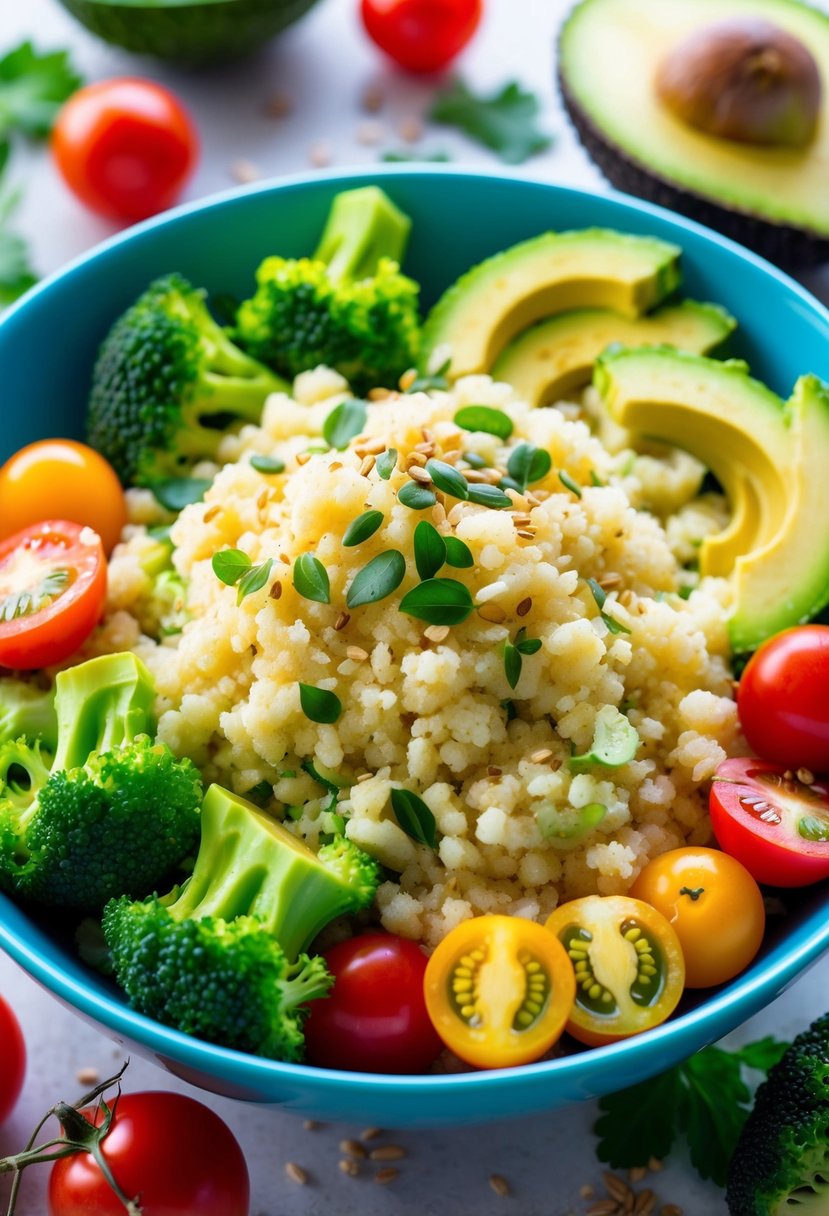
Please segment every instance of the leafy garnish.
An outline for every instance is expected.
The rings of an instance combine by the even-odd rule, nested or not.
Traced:
[[[482,432],[492,434],[503,440],[508,439],[513,432],[513,421],[502,411],[492,407],[481,405],[471,405],[460,408],[454,415],[455,424],[465,430],[472,432]]]
[[[273,558],[268,558],[260,564],[254,565],[248,555],[237,549],[225,549],[214,554],[211,562],[214,573],[225,585],[237,587],[237,605],[241,603],[247,596],[261,589],[267,581],[273,564]]]
[[[462,458],[472,469],[480,469],[489,467],[486,459],[476,453],[467,451],[462,453]]]
[[[469,486],[465,477],[455,466],[440,460],[430,459],[426,465],[426,470],[438,490],[465,502],[469,497]]]
[[[474,558],[468,546],[458,538],[451,536],[445,536],[444,540],[446,551],[446,563],[455,568],[470,568],[474,566]]]
[[[261,589],[265,585],[270,574],[273,563],[273,558],[269,558],[257,565],[253,565],[240,579],[237,586],[237,605],[241,603],[247,596]]]
[[[81,85],[82,79],[73,69],[66,51],[39,53],[27,40],[0,59],[0,141],[5,141],[11,134],[20,133],[30,137],[41,138],[47,136],[62,105]]]
[[[436,575],[447,559],[447,546],[446,541],[432,524],[425,520],[421,520],[416,526],[414,534],[414,552],[415,562],[419,576],[423,580],[429,579]]]
[[[527,486],[544,478],[550,470],[552,462],[549,452],[544,449],[540,449],[533,444],[523,443],[516,447],[510,455],[507,466],[509,475],[516,483],[514,488],[523,493]]]
[[[462,623],[473,612],[474,605],[471,594],[466,586],[454,579],[442,578],[431,578],[422,582],[405,595],[400,604],[400,611],[417,619],[436,625],[452,625]]]
[[[468,501],[495,509],[509,508],[513,505],[512,501],[506,493],[497,486],[485,483],[481,484],[470,484],[468,490]]]
[[[591,578],[586,580],[599,610],[601,618],[610,632],[614,634],[630,634],[631,630],[626,626],[604,611],[604,607],[607,599],[607,594],[598,582]]]
[[[382,511],[369,509],[364,512],[353,520],[346,530],[342,540],[343,547],[355,547],[373,535],[383,523],[384,517]]]
[[[564,470],[560,470],[558,474],[559,479],[564,487],[574,494],[579,500],[582,496],[582,490],[578,483],[573,479],[571,475]]]
[[[414,510],[422,510],[434,506],[437,501],[436,494],[430,486],[414,481],[409,481],[402,486],[398,493],[398,499],[404,505]]]
[[[309,720],[322,724],[332,724],[338,720],[342,711],[342,705],[338,697],[332,692],[299,682],[301,709]]]
[[[494,151],[505,163],[519,164],[549,147],[552,139],[538,128],[536,120],[540,111],[540,103],[537,97],[513,80],[489,96],[475,95],[461,79],[456,79],[444,90],[438,93],[429,115],[432,121],[457,127],[473,139]]]
[[[404,556],[398,550],[388,550],[378,555],[357,572],[349,588],[346,598],[347,607],[351,609],[359,606],[376,602],[384,598],[396,590],[405,576],[406,566]]]
[[[185,506],[201,501],[212,483],[206,479],[182,477],[174,477],[152,482],[149,487],[158,502],[169,511],[180,512]]]
[[[522,627],[517,634],[514,642],[507,641],[504,646],[504,664],[507,681],[512,689],[516,689],[522,670],[523,656],[536,654],[542,645],[541,639],[530,639],[526,637],[526,627]]]
[[[377,457],[375,467],[381,479],[388,481],[396,465],[398,454],[395,449],[388,449]]]
[[[272,457],[260,454],[254,454],[250,460],[251,466],[257,471],[263,474],[278,474],[284,472],[285,468],[285,462],[277,457]]]
[[[392,808],[399,825],[411,838],[432,848],[436,848],[436,822],[433,813],[424,801],[417,795],[406,789],[392,788],[391,793]]]
[[[437,150],[429,152],[420,151],[416,149],[390,149],[383,152],[380,159],[388,163],[441,163],[450,162],[453,158],[446,150]]]
[[[328,574],[321,561],[312,554],[302,554],[295,560],[293,571],[293,584],[298,594],[304,598],[312,601],[326,604],[330,603],[330,584]]]
[[[329,445],[338,450],[344,450],[348,445],[364,428],[367,416],[365,402],[355,399],[349,399],[340,403],[327,415],[322,428],[324,438]]]
[[[728,1164],[748,1113],[751,1095],[743,1075],[743,1067],[766,1072],[780,1059],[787,1046],[769,1037],[732,1052],[709,1046],[681,1064],[652,1079],[600,1099],[601,1114],[593,1128],[599,1139],[596,1155],[614,1169],[644,1167],[652,1157],[660,1160],[668,1154],[678,1135],[685,1133],[692,1163],[703,1178],[710,1178],[719,1185],[725,1185]]]
[[[405,390],[406,394],[410,394],[418,392],[427,392],[431,390],[439,390],[444,391],[449,388],[448,373],[451,363],[451,359],[446,359],[437,369],[434,373],[416,377]]]

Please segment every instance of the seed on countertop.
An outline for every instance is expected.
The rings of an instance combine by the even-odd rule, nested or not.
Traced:
[[[591,1206],[584,1215],[586,1216],[618,1216],[619,1210],[619,1206],[614,1199],[608,1199],[606,1200],[601,1200]]]
[[[422,484],[426,484],[431,485],[432,479],[425,469],[420,467],[417,465],[413,465],[408,470],[409,475],[413,480]]]
[[[653,1156],[649,1158],[647,1167],[650,1172],[660,1172],[663,1168],[663,1161]]]
[[[353,1139],[345,1139],[340,1142],[339,1147],[342,1152],[356,1158],[363,1159],[367,1156],[367,1151],[364,1145],[360,1141]]]
[[[683,1216],[683,1210],[679,1205],[673,1204],[662,1205],[660,1212],[660,1216]]]
[[[361,105],[364,111],[371,113],[377,113],[383,108],[386,100],[384,90],[376,83],[370,83],[364,88],[361,98]]]
[[[360,1135],[360,1139],[364,1141],[370,1141],[376,1139],[382,1135],[382,1129],[377,1127],[368,1127],[363,1130]],[[372,774],[364,774],[363,777],[369,776]],[[362,780],[362,777],[357,779]]]
[[[386,132],[385,126],[381,123],[373,120],[367,120],[360,123],[357,128],[356,135],[357,142],[364,146],[373,146],[378,144],[385,138]]]
[[[633,1211],[635,1216],[650,1216],[656,1203],[656,1197],[653,1191],[649,1189],[645,1189],[637,1196]]]
[[[209,523],[219,515],[222,511],[222,506],[218,504],[209,507],[205,512],[203,516],[203,523]]]
[[[76,1073],[76,1079],[78,1083],[87,1086],[96,1085],[100,1080],[100,1074],[99,1070],[92,1066],[86,1066],[78,1069]]]
[[[347,658],[354,662],[359,663],[366,661],[369,657],[368,652],[356,645],[349,645],[346,651]]]
[[[590,1184],[583,1184],[580,1188],[579,1193],[580,1197],[585,1200],[592,1198],[595,1194],[595,1188]]]
[[[815,781],[815,777],[812,771],[805,767],[801,767],[797,769],[796,775],[799,782],[805,785],[809,786],[813,785]]]
[[[422,139],[424,134],[424,124],[420,117],[416,115],[410,115],[403,118],[398,125],[398,135],[404,142],[411,143],[416,143]]]
[[[317,1121],[313,1120],[304,1120],[303,1125],[304,1129],[310,1131],[315,1131],[319,1129],[325,1125]]]
[[[399,379],[399,388],[404,392],[408,390],[414,383],[417,378],[417,374],[415,368],[410,368],[403,373]]]
[[[504,622],[506,618],[506,612],[500,605],[492,603],[485,603],[476,609],[480,618],[486,621],[493,623],[500,624]]]
[[[264,106],[264,111],[269,117],[278,118],[283,118],[288,116],[293,112],[294,106],[293,98],[288,94],[284,92],[276,92],[267,99]]]
[[[543,748],[531,754],[529,758],[531,763],[538,764],[544,763],[553,756],[553,751],[548,748]]]
[[[610,1196],[615,1199],[617,1203],[623,1204],[631,1192],[630,1188],[621,1177],[609,1171],[603,1171],[602,1177],[607,1191]]]
[[[262,176],[261,169],[251,160],[244,158],[239,158],[233,162],[230,168],[230,174],[233,179],[241,184],[246,184],[257,180]]]
[[[394,1144],[380,1146],[371,1150],[369,1156],[372,1161],[390,1161],[401,1160],[407,1156],[407,1152],[402,1146]]]
[[[430,625],[424,631],[424,636],[432,642],[439,644],[445,640],[450,635],[450,627],[446,625]]]
[[[391,390],[383,387],[376,387],[369,390],[367,394],[367,399],[370,401],[379,401],[387,399],[388,397],[392,395]]]
[[[341,611],[335,622],[334,627],[335,631],[340,631],[346,627],[350,620],[350,614]]]
[[[321,140],[314,143],[310,146],[308,155],[309,161],[312,166],[320,168],[325,167],[331,163],[332,157],[332,152],[330,144],[325,141]]]
[[[299,1185],[305,1185],[309,1182],[309,1177],[307,1173],[301,1166],[294,1162],[287,1162],[284,1167],[284,1171],[287,1177]]]
[[[269,593],[269,597],[275,601],[280,599],[282,594],[282,584],[277,580],[272,586]]]
[[[519,617],[523,617],[528,614],[532,606],[532,601],[531,597],[526,597],[520,601],[516,608],[516,612]]]
[[[509,1185],[504,1177],[497,1174],[493,1174],[488,1178],[489,1186],[496,1195],[503,1197],[508,1197],[511,1193]]]
[[[399,1177],[400,1172],[397,1168],[391,1167],[387,1167],[378,1171],[374,1176],[374,1182],[382,1185],[390,1183]]]
[[[343,1158],[338,1163],[338,1169],[344,1174],[351,1177],[357,1177],[360,1173],[360,1167],[357,1161],[352,1158]]]

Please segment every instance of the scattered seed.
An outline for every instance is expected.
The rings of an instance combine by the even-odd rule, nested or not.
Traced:
[[[462,454],[460,448],[450,448],[449,450],[445,451],[442,457],[445,463],[454,464],[460,459]]]
[[[364,1159],[367,1155],[367,1151],[364,1145],[360,1141],[353,1139],[344,1139],[339,1143],[340,1151],[358,1159]]]
[[[364,1141],[370,1141],[378,1138],[382,1133],[382,1129],[375,1127],[368,1127],[361,1132],[360,1139]],[[358,777],[358,781],[371,776],[371,774],[364,774]]]
[[[525,491],[524,497],[529,506],[532,508],[539,506],[541,500],[533,493]]]
[[[553,756],[553,751],[548,748],[543,748],[531,754],[529,758],[531,763],[538,764],[544,763]]]
[[[489,1186],[496,1195],[503,1197],[508,1197],[511,1193],[509,1185],[503,1176],[497,1174],[493,1174],[488,1178]]]
[[[660,1216],[683,1216],[683,1210],[679,1205],[673,1204],[662,1205],[660,1212]]]
[[[585,1184],[581,1186],[579,1193],[581,1198],[585,1200],[592,1198],[596,1194],[593,1186],[589,1184]]]
[[[552,492],[544,489],[539,488],[534,491],[533,496],[535,500],[535,505],[539,505],[550,497]],[[528,497],[526,501],[529,501]]]
[[[386,441],[380,437],[374,437],[372,438],[364,438],[360,444],[358,454],[362,456],[367,455],[374,455],[375,457],[386,450]]]
[[[470,468],[464,471],[464,476],[469,484],[480,484],[489,483],[489,476],[487,470]]]
[[[488,776],[493,777],[498,777],[502,775],[502,769],[499,767],[490,765],[487,769]]]
[[[359,646],[351,645],[347,647],[346,653],[347,658],[354,662],[360,663],[366,661],[369,656],[367,652]]]
[[[530,540],[535,539],[536,533],[535,528],[523,528],[516,531],[516,535],[520,538]]]
[[[303,466],[309,462],[313,453],[307,452],[301,452],[296,455],[296,461],[298,465]]]
[[[233,179],[241,184],[246,184],[258,180],[261,176],[261,169],[251,160],[244,158],[240,158],[233,162],[230,168],[230,174]]]
[[[410,368],[401,375],[399,379],[399,387],[404,393],[408,390],[418,377],[415,369]]]
[[[591,1206],[584,1215],[586,1216],[618,1216],[618,1204],[612,1198],[607,1200],[601,1200]]]
[[[368,401],[379,401],[387,399],[391,395],[391,390],[381,387],[376,387],[369,390],[367,394]]]
[[[323,1126],[320,1122],[313,1120],[304,1120],[303,1125],[304,1129],[310,1131],[314,1131],[318,1130]]]
[[[450,635],[450,627],[446,625],[430,625],[424,631],[424,636],[432,642],[439,644],[445,640]]]
[[[350,614],[341,611],[335,622],[334,627],[335,631],[340,631],[346,627],[350,620]]]
[[[363,459],[359,471],[360,475],[365,477],[371,472],[375,465],[376,459],[373,454],[367,454]]]
[[[651,1216],[656,1202],[656,1197],[653,1191],[649,1189],[645,1189],[636,1197],[636,1201],[633,1209],[635,1216]]]
[[[434,524],[439,525],[443,523],[446,519],[446,510],[442,503],[436,503],[431,512],[432,520]]]
[[[86,1066],[78,1069],[76,1073],[76,1079],[79,1084],[87,1086],[96,1085],[100,1080],[100,1075],[99,1070],[92,1066]]]
[[[383,1185],[393,1182],[399,1175],[399,1169],[392,1167],[387,1167],[378,1171],[374,1176],[374,1182]]]
[[[416,143],[422,139],[424,134],[424,125],[422,120],[416,115],[410,115],[403,118],[398,125],[398,135],[404,142],[411,143]]]
[[[413,467],[424,467],[428,461],[428,457],[421,451],[415,450],[408,455],[407,462],[407,469],[411,469]]]
[[[500,624],[504,622],[506,618],[506,613],[500,605],[492,603],[485,603],[477,609],[478,615],[484,620],[493,623]]]
[[[358,775],[356,779],[358,783],[363,783],[368,780],[372,778],[373,774],[369,772],[365,772]],[[367,1138],[364,1133],[362,1138],[365,1139]]]
[[[365,146],[373,146],[379,144],[385,137],[385,128],[383,124],[376,121],[368,120],[360,123],[357,128],[356,137],[358,143]]]
[[[604,1171],[602,1175],[606,1190],[611,1197],[619,1204],[623,1204],[631,1193],[630,1187],[624,1181],[621,1177],[609,1171]]]
[[[415,452],[424,454],[428,458],[435,454],[436,449],[434,441],[425,441],[415,446]]]
[[[366,86],[361,97],[361,105],[364,111],[371,113],[377,113],[384,107],[385,101],[385,93],[379,84],[373,83]]]
[[[523,512],[514,512],[511,517],[516,527],[525,527],[530,526],[532,521],[529,513]]]
[[[597,581],[603,589],[608,590],[618,587],[622,584],[622,576],[615,572],[608,572],[601,576]]]
[[[458,502],[447,514],[447,521],[452,527],[456,527],[464,517],[466,512],[464,503]]]
[[[287,1177],[298,1185],[305,1185],[309,1182],[309,1177],[307,1173],[301,1166],[294,1162],[287,1162],[284,1167],[284,1171]]]
[[[338,1161],[338,1169],[344,1174],[351,1177],[357,1177],[360,1173],[360,1167],[357,1161],[352,1158],[345,1158]]]
[[[402,1146],[394,1144],[391,1144],[378,1147],[370,1151],[369,1156],[372,1161],[390,1161],[401,1160],[407,1156],[407,1152]]]
[[[811,770],[805,767],[801,767],[797,769],[796,775],[799,782],[805,785],[809,786],[813,785],[815,781],[815,777]]]
[[[203,523],[209,523],[221,513],[222,509],[221,505],[215,504],[206,510],[203,516]]]
[[[331,163],[332,157],[332,152],[330,144],[322,140],[314,143],[310,146],[308,156],[310,164],[315,167],[322,168],[327,166]]]
[[[642,1166],[635,1167],[631,1167],[628,1171],[628,1178],[631,1183],[637,1183],[643,1180],[648,1172],[646,1167]]]
[[[279,555],[279,561],[286,565],[291,565],[291,560],[288,555],[283,553]]]
[[[259,512],[264,511],[268,504],[270,494],[269,490],[265,489],[260,494],[257,500],[257,508]]]
[[[529,596],[520,601],[516,608],[516,612],[519,617],[523,617],[528,614],[532,606],[532,600]]]
[[[663,1168],[663,1161],[653,1156],[649,1158],[647,1167],[650,1172],[660,1172]]]
[[[269,597],[273,600],[280,600],[282,593],[282,584],[277,579],[272,586],[269,593]]]
[[[289,94],[282,92],[278,92],[271,95],[266,101],[264,107],[264,111],[269,117],[278,118],[283,118],[288,116],[293,112],[294,106],[293,98]]]
[[[431,485],[431,478],[424,468],[422,468],[417,465],[412,465],[408,471],[409,475],[413,480],[422,484]]]

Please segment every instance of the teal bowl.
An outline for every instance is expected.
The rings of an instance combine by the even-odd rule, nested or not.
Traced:
[[[684,289],[690,297],[715,300],[733,312],[741,324],[736,349],[779,394],[787,395],[798,375],[808,370],[829,380],[829,312],[791,279],[724,238],[662,210],[622,196],[601,195],[501,176],[434,168],[387,167],[367,174],[333,173],[260,185],[179,209],[116,237],[35,288],[0,321],[0,377],[3,411],[0,459],[34,439],[58,435],[81,436],[85,397],[96,348],[113,319],[154,276],[176,269],[214,293],[246,294],[258,262],[267,253],[302,254],[312,248],[334,193],[377,179],[415,221],[406,268],[422,282],[426,304],[472,263],[515,242],[546,230],[600,225],[674,241],[683,248]],[[827,884],[785,896],[788,915],[774,918],[761,954],[750,969],[728,985],[708,993],[688,994],[674,1019],[650,1033],[599,1049],[577,1050],[545,1063],[502,1071],[412,1078],[329,1071],[278,1063],[229,1051],[182,1035],[131,1011],[113,986],[82,965],[59,926],[37,920],[0,896],[0,945],[58,999],[123,1044],[126,1050],[150,1057],[181,1078],[220,1094],[281,1106],[307,1117],[399,1127],[481,1122],[526,1115],[629,1086],[659,1072],[729,1032],[773,1000],[829,947]]]

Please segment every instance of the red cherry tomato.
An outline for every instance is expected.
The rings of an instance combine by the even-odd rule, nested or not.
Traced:
[[[18,1020],[9,1005],[0,996],[0,1125],[11,1114],[22,1089],[24,1079],[26,1058],[25,1044]]]
[[[91,529],[66,520],[44,522],[22,530],[0,542],[0,668],[33,669],[57,664],[72,655],[91,633],[102,614],[107,586],[107,566],[100,537]]]
[[[428,960],[417,944],[388,934],[367,933],[336,945],[323,956],[336,982],[327,998],[313,1002],[305,1030],[308,1059],[318,1067],[384,1073],[418,1073],[427,1070],[443,1048],[429,1018],[423,993],[424,976]]]
[[[746,666],[738,688],[738,710],[743,730],[752,749],[765,759],[795,770],[804,767],[818,773],[829,773],[829,625],[806,625],[787,630],[771,638],[760,647]]]
[[[176,202],[198,159],[198,135],[188,112],[169,90],[141,78],[122,77],[91,84],[77,91],[60,111],[52,134],[51,147],[57,166],[69,187],[83,203],[103,216],[134,222],[163,210]]]
[[[433,72],[441,69],[457,56],[474,34],[482,15],[482,0],[362,0],[361,11],[365,28],[374,42],[403,68],[415,72]]]
[[[709,799],[712,828],[722,849],[742,863],[757,882],[780,887],[803,886],[829,876],[829,782],[817,781],[806,784],[782,767],[754,759],[729,759],[717,767]]]
[[[250,1188],[248,1171],[240,1146],[226,1124],[206,1106],[185,1095],[169,1092],[144,1092],[120,1096],[112,1126],[101,1143],[103,1154],[119,1187],[130,1199],[140,1196],[142,1216],[250,1216]],[[124,1216],[124,1207],[108,1184],[91,1154],[79,1153],[56,1162],[50,1174],[48,1190],[49,1216]]]

